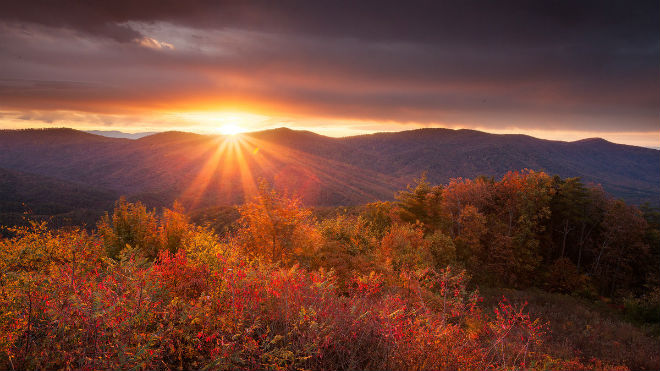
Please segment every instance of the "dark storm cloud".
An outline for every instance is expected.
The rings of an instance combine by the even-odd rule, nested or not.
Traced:
[[[190,99],[207,95],[216,99],[243,98],[292,106],[304,113],[368,119],[428,122],[448,121],[478,122],[487,127],[489,117],[521,115],[518,126],[534,127],[539,121],[533,117],[553,117],[559,123],[564,115],[567,129],[580,123],[594,129],[613,130],[624,121],[634,130],[657,130],[660,95],[660,1],[617,2],[589,1],[460,1],[452,2],[318,1],[281,2],[267,1],[39,1],[7,1],[0,3],[0,17],[17,36],[20,27],[32,35],[0,38],[0,78],[30,80],[20,87],[0,81],[0,96],[6,103],[27,108],[31,103],[82,109],[89,100],[138,101]],[[175,50],[155,50],[169,42]],[[53,40],[41,42],[51,33]],[[58,82],[36,84],[50,79]],[[81,85],[62,81],[82,81]]]
[[[588,41],[614,46],[618,44],[657,43],[658,1],[613,2],[609,1],[419,1],[415,2],[385,1],[287,1],[141,0],[90,1],[78,0],[44,0],[30,1],[4,1],[0,6],[0,19],[24,22],[32,22],[49,26],[66,27],[97,35],[103,35],[123,41],[139,35],[139,31],[122,24],[129,21],[148,22],[164,21],[199,28],[222,28],[229,27],[274,32],[392,41],[445,42],[458,45],[473,44],[527,45],[552,43],[564,45],[573,41]]]

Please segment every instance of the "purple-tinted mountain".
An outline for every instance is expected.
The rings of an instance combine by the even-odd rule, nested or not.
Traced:
[[[104,202],[119,195],[141,200],[152,206],[165,206],[177,199],[190,209],[240,203],[252,195],[262,178],[278,189],[299,194],[307,205],[353,205],[377,200],[392,199],[396,192],[424,172],[432,183],[445,183],[456,177],[492,176],[497,178],[512,170],[531,169],[567,177],[581,177],[585,183],[599,183],[607,191],[632,203],[657,202],[660,191],[660,151],[646,148],[611,143],[601,139],[589,139],[573,142],[549,141],[522,135],[497,135],[470,130],[427,129],[339,138],[331,138],[309,132],[281,128],[228,137],[176,132],[160,133],[137,139],[111,138],[69,129],[25,130],[0,130],[0,166],[4,180],[14,177],[12,188],[0,188],[3,201],[10,200],[15,207],[18,197],[36,205],[49,202],[65,193],[79,194],[83,200],[98,197]],[[44,188],[54,189],[50,194]]]

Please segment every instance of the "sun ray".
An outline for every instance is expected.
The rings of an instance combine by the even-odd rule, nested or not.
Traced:
[[[344,168],[349,165],[338,163],[316,155],[255,137],[249,134],[236,134],[238,135],[220,136],[210,144],[216,147],[215,151],[209,153],[207,159],[182,194],[182,199],[187,200],[193,209],[204,202],[210,205],[228,205],[246,201],[257,193],[257,179],[264,178],[278,189],[298,195],[308,202],[317,202],[322,193],[321,184],[334,184],[342,195],[348,198],[356,196],[370,198],[360,187],[358,183],[372,182],[371,174],[357,174],[356,178],[346,179],[342,176]],[[382,190],[385,195],[390,190]]]
[[[244,152],[249,152],[249,150],[243,148],[248,145],[243,141],[235,141],[234,144],[234,148],[236,155],[236,159],[238,168],[240,175],[244,201],[247,201],[256,195],[257,189],[252,172],[244,154]]]
[[[250,142],[254,147],[261,149],[258,151],[264,155],[258,156],[254,159],[263,167],[269,168],[267,172],[273,177],[284,167],[284,164],[293,164],[298,167],[301,171],[318,177],[319,181],[323,179],[330,184],[340,184],[342,189],[366,198],[370,196],[363,189],[349,181],[343,179],[336,167],[347,166],[337,163],[329,164],[327,159],[314,155],[247,135],[246,134],[245,140]],[[365,174],[359,177],[369,181],[369,175]],[[305,192],[301,189],[291,189],[288,191],[299,191],[300,194]],[[384,194],[390,191],[386,189],[383,189]]]
[[[182,193],[182,199],[183,199],[190,203],[190,208],[193,209],[198,206],[214,177],[215,176],[222,158],[225,154],[227,146],[227,141],[225,140],[218,143],[217,148],[204,164],[193,180],[189,184],[187,188]]]

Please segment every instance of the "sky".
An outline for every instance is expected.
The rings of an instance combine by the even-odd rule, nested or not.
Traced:
[[[250,131],[285,126],[337,137],[382,131],[398,131],[426,127],[467,128],[496,133],[521,133],[554,140],[574,140],[598,136],[614,142],[644,146],[660,147],[660,1],[395,1],[297,1],[117,0],[109,1],[39,0],[0,2],[0,128],[61,127],[132,132],[175,130],[212,133],[228,128]]]

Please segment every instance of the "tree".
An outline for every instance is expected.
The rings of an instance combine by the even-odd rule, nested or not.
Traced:
[[[433,260],[429,246],[431,241],[425,238],[421,228],[408,224],[394,225],[387,234],[383,237],[379,251],[378,251],[387,266],[391,267],[396,273],[413,270],[424,267],[428,267]]]
[[[553,186],[556,191],[552,200],[551,205],[553,224],[553,232],[558,232],[561,237],[561,246],[559,258],[565,257],[570,234],[575,231],[579,230],[581,235],[578,254],[581,260],[583,241],[585,237],[587,220],[586,209],[588,202],[588,191],[581,182],[579,178],[572,178],[562,179],[557,176],[553,178]]]
[[[183,241],[187,238],[190,233],[190,226],[189,221],[180,203],[176,202],[171,209],[164,208],[162,217],[160,219],[160,226],[159,231],[161,243],[161,249],[165,249],[171,253],[175,253],[181,246]]]
[[[400,210],[400,217],[402,221],[414,224],[418,222],[422,224],[426,233],[432,232],[441,226],[445,218],[443,214],[442,205],[442,196],[443,190],[441,186],[431,186],[428,182],[424,173],[419,179],[415,179],[415,186],[409,185],[406,191],[399,192],[396,196]]]
[[[484,251],[484,247],[481,241],[482,236],[486,233],[487,229],[485,216],[477,210],[477,208],[471,205],[467,205],[462,208],[458,221],[461,226],[460,233],[454,240],[457,250],[457,255],[466,265],[472,269],[478,269],[485,257]]]
[[[164,208],[162,215],[157,215],[155,211],[148,211],[141,202],[131,203],[122,197],[115,204],[112,216],[106,214],[97,225],[99,233],[103,239],[107,254],[117,260],[121,251],[128,246],[132,247],[141,252],[148,260],[155,260],[161,250],[167,250],[174,254],[190,234],[190,225],[181,205],[176,201],[171,209]]]
[[[348,287],[355,275],[365,275],[380,268],[375,265],[374,254],[375,247],[380,239],[373,236],[364,218],[344,215],[340,215],[323,221],[320,226],[320,232],[323,238],[320,249],[316,253],[316,262],[319,266],[329,270],[334,270],[339,288],[344,292],[348,292]]]
[[[372,203],[366,204],[364,211],[360,214],[370,231],[376,238],[381,239],[389,229],[393,223],[393,213],[395,212],[392,204],[388,202],[377,201]]]
[[[645,265],[650,260],[649,247],[644,242],[644,234],[647,228],[647,223],[640,210],[633,206],[626,205],[623,201],[609,198],[605,206],[605,211],[601,225],[602,230],[597,247],[596,257],[592,267],[592,274],[599,278],[602,293],[611,296],[620,289],[625,291],[635,287],[641,287],[646,278],[646,273],[648,269]],[[656,266],[649,269],[657,269]]]
[[[451,236],[455,237],[461,234],[462,226],[460,220],[460,216],[464,206],[471,205],[483,212],[491,212],[494,210],[492,202],[493,195],[492,195],[494,184],[489,178],[484,177],[480,177],[475,180],[465,179],[460,178],[452,179],[448,185],[443,189],[442,210],[448,221],[448,232]]]
[[[154,260],[157,256],[161,245],[160,240],[158,222],[154,211],[148,211],[144,205],[140,202],[132,203],[127,202],[125,198],[121,197],[116,203],[112,216],[106,214],[97,225],[99,233],[103,239],[106,250],[108,256],[117,259],[121,251],[127,246],[131,246],[140,250],[148,258]]]
[[[300,199],[296,197],[288,197],[271,189],[266,183],[262,182],[256,195],[253,200],[239,207],[240,218],[237,222],[236,240],[240,247],[250,254],[270,262],[288,264],[296,262],[308,264],[319,241],[320,237],[310,210],[302,207]]]
[[[456,262],[456,248],[454,243],[450,237],[438,230],[425,238],[428,242],[428,247],[434,263],[434,268],[439,269],[443,269]]]

